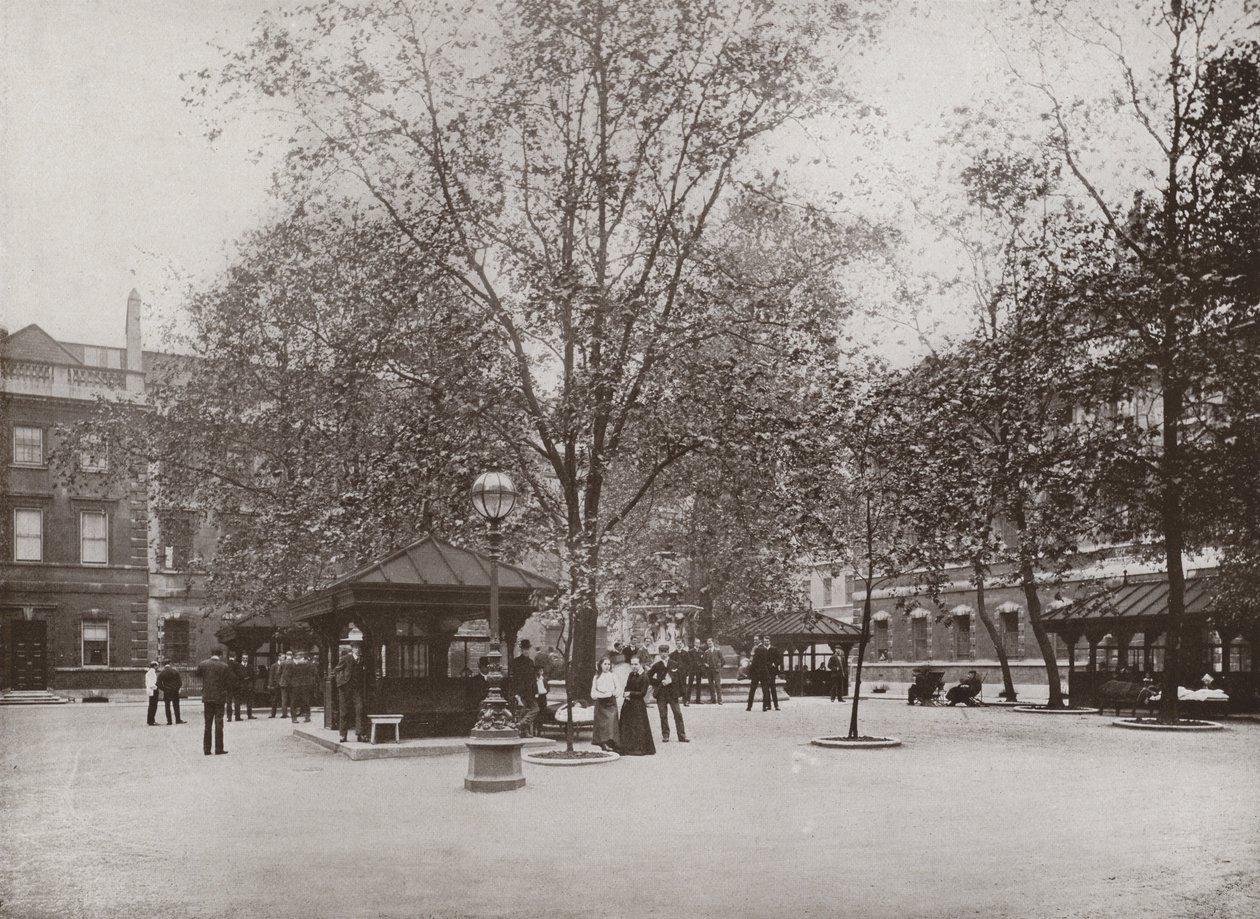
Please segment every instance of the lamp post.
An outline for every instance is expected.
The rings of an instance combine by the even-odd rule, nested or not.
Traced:
[[[510,476],[501,472],[485,472],[476,479],[470,495],[474,509],[488,524],[490,568],[490,646],[487,678],[488,692],[480,707],[478,719],[466,744],[469,750],[469,770],[464,782],[467,790],[485,792],[514,790],[525,785],[525,779],[521,770],[520,750],[523,743],[513,711],[502,691],[503,675],[500,646],[498,598],[498,562],[501,539],[500,525],[514,509],[518,495]]]

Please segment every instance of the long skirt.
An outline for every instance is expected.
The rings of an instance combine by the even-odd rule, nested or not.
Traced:
[[[621,730],[621,742],[617,751],[624,755],[652,755],[656,752],[645,702],[642,698],[627,697],[622,707],[620,724]]]
[[[606,743],[616,745],[620,743],[620,734],[618,712],[615,698],[595,699],[595,707],[592,736],[592,743],[597,745]]]

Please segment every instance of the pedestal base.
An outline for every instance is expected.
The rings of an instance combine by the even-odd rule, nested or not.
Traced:
[[[515,790],[527,784],[522,771],[521,749],[526,740],[513,732],[495,737],[499,732],[484,732],[485,736],[473,736],[465,742],[469,752],[469,769],[464,781],[465,790],[477,792],[494,792]]]

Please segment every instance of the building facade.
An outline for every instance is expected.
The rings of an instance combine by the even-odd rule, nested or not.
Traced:
[[[5,461],[0,466],[0,500],[3,516],[0,556],[0,689],[47,689],[71,696],[140,692],[148,661],[164,657],[189,666],[209,651],[216,625],[201,614],[202,592],[188,565],[196,553],[212,550],[213,536],[190,515],[159,513],[147,467],[118,468],[106,448],[66,450],[66,430],[89,419],[102,398],[143,409],[147,386],[163,356],[141,348],[141,298],[132,290],[126,306],[126,346],[121,348],[57,341],[35,324],[0,336],[0,434]]]

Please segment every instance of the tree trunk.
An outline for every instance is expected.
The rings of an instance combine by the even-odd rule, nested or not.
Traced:
[[[1184,536],[1182,507],[1180,421],[1184,407],[1184,391],[1179,385],[1169,380],[1169,374],[1163,373],[1164,399],[1163,452],[1160,464],[1163,492],[1161,499],[1161,521],[1164,537],[1168,583],[1168,605],[1164,675],[1159,720],[1172,725],[1178,721],[1178,693],[1184,612],[1185,582],[1182,560]]]
[[[1000,665],[1004,688],[1004,696],[1009,703],[1017,700],[1005,646],[995,624],[987,612],[985,597],[985,581],[982,566],[977,562],[974,567],[976,583],[977,614],[992,643]]]
[[[868,563],[866,577],[866,590],[863,605],[863,613],[854,678],[851,715],[848,736],[850,740],[858,738],[858,717],[862,672],[865,654],[871,632],[873,577],[873,567],[870,550],[867,554]],[[867,509],[868,539],[867,549],[871,550],[870,529],[870,513],[868,500]]]
[[[596,650],[597,605],[596,600],[596,576],[594,572],[594,557],[592,552],[590,567],[575,565],[570,578],[570,585],[572,592],[572,632],[570,658],[566,678],[567,694],[574,699],[587,699],[595,672]]]
[[[1020,538],[1019,571],[1021,586],[1026,602],[1029,622],[1040,649],[1048,679],[1048,708],[1060,709],[1065,707],[1060,676],[1052,643],[1041,621],[1041,605],[1038,593],[1031,553],[1027,548],[1026,531],[1027,523],[1022,500],[1015,502],[1013,520]]]

